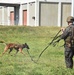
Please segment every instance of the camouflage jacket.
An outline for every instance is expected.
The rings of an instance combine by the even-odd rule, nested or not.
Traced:
[[[62,35],[61,34],[61,39],[62,39],[66,40],[68,36],[71,36],[72,35],[71,30],[72,32],[72,28],[74,28],[74,25],[69,25],[71,26],[66,27]]]
[[[72,41],[71,37],[74,36],[74,30],[71,29],[74,29],[74,25],[69,25],[71,26],[66,27],[63,33],[60,38],[63,39],[64,39],[65,43],[71,43],[71,39]],[[72,31],[73,31],[73,32],[72,33]]]

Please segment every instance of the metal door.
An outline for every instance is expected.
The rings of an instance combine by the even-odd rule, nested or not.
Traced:
[[[10,24],[13,25],[14,25],[14,11],[11,11],[10,14]]]
[[[23,25],[25,25],[26,27],[27,23],[27,10],[23,10]]]

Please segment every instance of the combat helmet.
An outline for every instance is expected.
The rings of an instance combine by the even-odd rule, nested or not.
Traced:
[[[67,22],[74,21],[74,17],[70,16],[68,17],[67,18]]]

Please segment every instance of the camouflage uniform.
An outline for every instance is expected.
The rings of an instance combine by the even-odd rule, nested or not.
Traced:
[[[66,67],[69,68],[73,68],[73,58],[74,52],[74,48],[71,44],[71,42],[70,38],[72,34],[71,35],[71,31],[70,33],[72,27],[74,27],[74,25],[71,25],[66,28],[61,36],[61,39],[64,39],[65,43],[64,45],[65,51],[65,57]]]
[[[74,56],[74,46],[73,45],[74,45],[74,41],[72,42],[72,39],[71,38],[72,36],[74,36],[74,34],[73,33],[74,33],[74,30],[73,30],[74,29],[74,24],[73,23],[74,22],[74,17],[70,16],[67,19],[67,23],[70,24],[67,28],[65,28],[65,30],[63,31],[63,33],[58,41],[58,43],[61,39],[64,39],[65,42],[64,47],[65,48],[65,53],[64,54],[65,54],[65,62],[66,62],[66,66],[67,68],[73,68],[73,56]],[[71,24],[70,23],[71,23]],[[73,31],[73,32],[72,32]]]

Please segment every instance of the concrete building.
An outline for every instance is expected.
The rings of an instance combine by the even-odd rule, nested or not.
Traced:
[[[67,25],[66,20],[66,18],[70,15],[74,16],[74,0],[0,0],[0,18],[1,16],[0,21],[0,25],[19,25],[34,26],[65,26]]]

